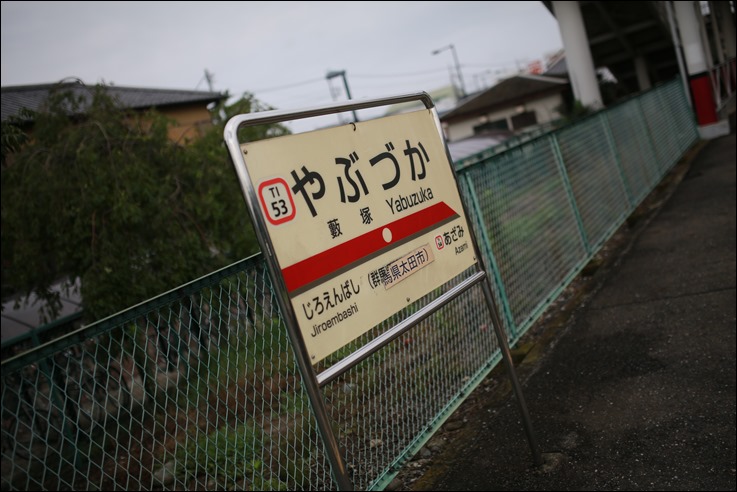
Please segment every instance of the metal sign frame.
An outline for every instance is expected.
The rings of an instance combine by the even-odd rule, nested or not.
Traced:
[[[344,102],[297,110],[281,110],[237,115],[230,118],[224,129],[224,138],[248,209],[277,294],[277,300],[285,321],[299,371],[314,411],[319,431],[322,436],[334,478],[340,490],[353,490],[353,485],[328,416],[320,389],[352,368],[472,287],[481,282],[486,303],[492,319],[492,323],[516,397],[535,465],[542,464],[541,456],[532,428],[525,400],[519,383],[493,295],[489,278],[485,269],[473,228],[469,223],[470,238],[475,256],[475,267],[477,271],[457,285],[413,314],[320,373],[316,373],[310,361],[310,357],[299,326],[263,215],[260,211],[258,195],[248,172],[245,157],[238,139],[238,131],[241,127],[277,123],[420,100],[432,114],[438,135],[443,145],[455,182],[456,191],[460,195],[458,181],[433,101],[426,92],[421,92],[397,96]],[[465,204],[461,199],[464,216],[469,219]]]

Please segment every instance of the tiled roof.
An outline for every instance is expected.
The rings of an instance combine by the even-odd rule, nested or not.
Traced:
[[[568,80],[536,75],[519,75],[504,80],[487,90],[462,100],[456,108],[442,115],[440,119],[444,121],[452,119],[456,117],[481,111],[488,111],[497,107],[511,105],[526,101],[537,95],[542,95],[547,93],[563,91],[568,85]]]
[[[131,87],[105,86],[110,96],[117,100],[122,107],[128,109],[138,109],[196,103],[207,104],[225,99],[226,95],[218,92],[140,88]],[[72,83],[14,86],[1,87],[2,99],[1,115],[3,121],[13,115],[18,115],[20,111],[24,107],[33,111],[39,110],[43,105],[52,89],[64,89],[87,98],[93,93],[95,86],[89,86],[80,82]]]

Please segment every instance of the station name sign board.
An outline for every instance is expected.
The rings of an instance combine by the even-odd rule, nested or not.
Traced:
[[[312,364],[317,363],[402,309],[476,263],[472,238],[452,169],[432,110],[428,109],[338,127],[241,144],[241,148],[258,202],[258,212],[262,215],[285,286]]]

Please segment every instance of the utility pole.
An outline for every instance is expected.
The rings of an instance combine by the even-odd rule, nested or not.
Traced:
[[[330,71],[326,74],[326,78],[329,82],[333,78],[338,77],[342,77],[343,82],[346,93],[347,99],[351,100],[352,98],[345,74],[345,70],[340,71]],[[359,121],[355,109],[352,112],[354,119],[354,123]]]
[[[204,71],[204,76],[207,82],[210,92],[213,92],[213,74],[211,73],[206,69]]]
[[[451,49],[455,65],[457,76],[459,81],[461,98],[466,96],[466,91],[461,70],[460,65],[455,48],[453,44],[450,44],[446,46],[432,51],[432,55],[436,55],[446,50]]]

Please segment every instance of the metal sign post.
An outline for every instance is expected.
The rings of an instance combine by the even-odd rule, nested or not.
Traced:
[[[354,488],[327,415],[320,389],[477,283],[485,281],[485,297],[522,414],[537,465],[540,460],[526,408],[472,228],[469,223],[437,115],[430,97],[424,93],[343,103],[295,111],[274,111],[234,116],[226,124],[224,136],[260,244],[267,263],[305,387],[312,404],[336,482],[342,491]],[[412,101],[421,100],[427,109],[315,131],[253,142],[238,142],[237,131],[244,126],[273,123]],[[478,270],[459,285],[319,374],[313,366],[410,304],[470,268]]]

